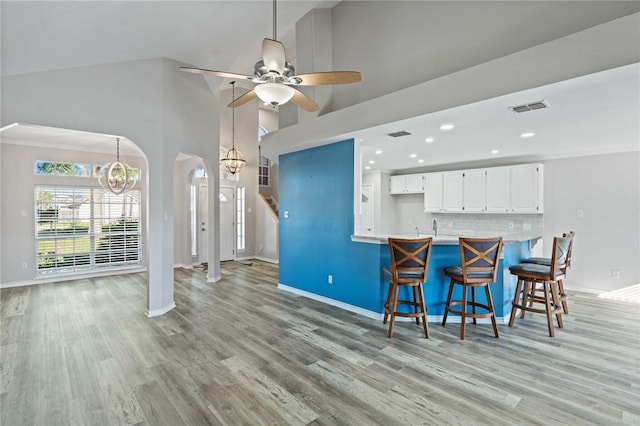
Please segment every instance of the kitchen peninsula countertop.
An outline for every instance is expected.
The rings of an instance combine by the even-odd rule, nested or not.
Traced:
[[[390,235],[352,235],[350,239],[354,242],[358,242],[374,244],[388,244],[388,237],[410,239],[428,237],[434,237],[433,242],[434,245],[458,245],[460,236],[471,237],[495,237],[497,233],[481,232],[466,232],[462,235],[439,235],[435,238],[433,234],[426,234],[420,233],[419,236],[415,235],[402,234]],[[526,232],[514,233],[502,236],[505,243],[520,242],[539,239],[543,237],[538,234],[524,231]]]

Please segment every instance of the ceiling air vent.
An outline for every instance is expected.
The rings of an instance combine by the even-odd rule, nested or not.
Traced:
[[[549,105],[546,101],[542,100],[526,104],[509,107],[513,112],[517,113],[521,113],[540,109],[548,108],[550,106]]]
[[[394,132],[392,133],[388,133],[387,135],[394,138],[411,135],[411,133],[407,131],[403,130],[401,131]]]

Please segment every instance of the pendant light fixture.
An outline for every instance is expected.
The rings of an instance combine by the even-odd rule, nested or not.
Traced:
[[[136,181],[133,177],[133,169],[126,164],[121,162],[119,156],[119,148],[120,138],[116,138],[117,148],[116,157],[116,161],[108,163],[101,167],[99,172],[98,181],[103,188],[117,195],[133,188]]]
[[[234,175],[241,172],[246,164],[246,161],[243,157],[241,153],[235,148],[235,108],[232,108],[232,147],[227,153],[224,159],[221,160],[221,162],[232,175]],[[232,86],[232,101],[235,101],[235,81],[229,82]]]

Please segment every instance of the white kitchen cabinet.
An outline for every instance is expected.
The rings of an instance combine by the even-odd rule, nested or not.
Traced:
[[[429,173],[425,175],[424,186],[424,204],[425,212],[443,212],[443,173]]]
[[[524,164],[526,165],[510,166],[510,209],[511,213],[543,213],[543,168],[541,164]]]
[[[463,212],[463,172],[461,171],[443,172],[443,212],[453,213],[454,212]]]
[[[499,213],[506,213],[510,212],[510,167],[498,167],[486,169],[486,212]]]
[[[478,169],[474,170],[468,170],[463,172],[463,199],[462,210],[465,212],[484,212],[486,204],[485,193],[486,195],[486,182],[485,184],[486,173],[485,169]]]
[[[421,193],[424,191],[424,174],[412,174],[408,175],[398,175],[390,177],[390,194],[396,194]]]

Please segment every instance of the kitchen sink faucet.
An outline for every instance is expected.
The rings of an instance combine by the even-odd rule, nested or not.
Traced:
[[[437,237],[438,233],[438,223],[436,218],[433,218],[432,227],[432,228],[434,232],[434,236]]]

